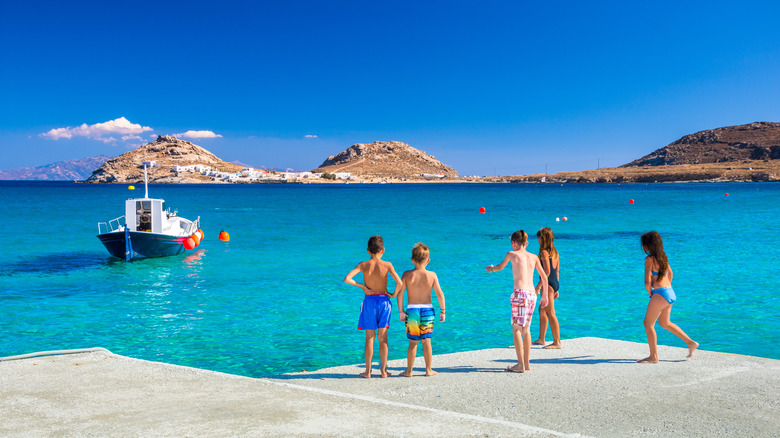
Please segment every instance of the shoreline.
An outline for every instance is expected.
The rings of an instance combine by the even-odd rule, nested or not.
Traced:
[[[631,435],[720,436],[770,436],[780,429],[780,419],[776,414],[780,399],[775,390],[780,382],[780,362],[776,360],[700,350],[689,360],[684,360],[687,348],[659,346],[661,364],[636,364],[635,359],[646,356],[647,344],[596,338],[565,339],[563,350],[531,349],[531,372],[519,374],[502,371],[515,360],[512,347],[434,355],[433,366],[438,376],[422,377],[422,357],[417,358],[414,378],[398,377],[398,372],[405,367],[405,359],[390,360],[388,368],[395,376],[380,380],[377,368],[369,381],[358,377],[362,365],[349,365],[259,379],[125,357],[104,352],[39,357],[0,362],[0,402],[5,412],[14,413],[0,424],[0,433],[9,436],[45,435],[176,436],[366,436],[627,436]]]

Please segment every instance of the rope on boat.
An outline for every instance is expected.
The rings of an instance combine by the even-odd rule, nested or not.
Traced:
[[[42,356],[57,355],[73,354],[95,352],[102,352],[110,354],[114,354],[108,350],[104,348],[98,347],[93,348],[80,349],[62,350],[58,350],[37,352],[14,356],[0,357],[0,362],[14,360],[26,359],[29,358]]]

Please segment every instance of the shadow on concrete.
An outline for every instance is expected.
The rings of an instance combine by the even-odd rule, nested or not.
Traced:
[[[576,356],[576,357],[541,359],[530,359],[531,364],[564,364],[587,365],[606,363],[637,363],[635,359],[593,359],[594,356]],[[495,362],[510,363],[516,363],[516,360],[512,359],[503,359],[501,360],[495,360]]]
[[[480,368],[469,366],[436,367],[435,362],[432,368],[440,374],[459,373],[487,373],[502,372],[503,370],[499,368]],[[419,376],[424,377],[425,366],[414,366],[413,375],[415,377]],[[388,367],[388,370],[392,371],[396,376],[396,371],[399,373],[405,371],[407,367]]]
[[[315,379],[319,380],[328,379],[363,379],[357,374],[363,371],[362,367],[355,374],[349,373],[320,373],[316,372],[295,374],[277,375],[268,377],[269,379],[282,380],[298,380]],[[502,368],[480,368],[469,366],[437,367],[434,365],[433,369],[441,374],[458,373],[502,373],[506,370]],[[405,371],[407,367],[390,367],[389,365],[388,369],[392,374],[389,378],[403,377],[399,374]],[[424,366],[419,366],[414,368],[413,373],[413,377],[424,377],[425,370]],[[379,374],[378,368],[374,368],[372,378],[381,378]]]

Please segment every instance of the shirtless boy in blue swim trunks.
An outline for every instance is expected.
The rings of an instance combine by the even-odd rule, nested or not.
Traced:
[[[402,278],[403,287],[397,297],[399,309],[403,309],[404,287],[408,294],[406,310],[400,310],[401,321],[405,321],[409,343],[407,359],[407,370],[399,375],[406,377],[412,377],[413,366],[416,356],[418,343],[422,341],[426,371],[425,376],[432,376],[438,373],[432,369],[432,349],[431,340],[435,314],[432,302],[432,291],[435,291],[440,308],[440,322],[445,322],[445,298],[436,274],[425,269],[430,260],[429,255],[429,249],[424,243],[418,243],[413,247],[411,260],[416,268],[403,273]]]
[[[377,235],[369,238],[367,250],[370,256],[369,260],[358,264],[353,270],[348,273],[344,280],[348,284],[361,288],[365,295],[362,305],[357,329],[366,330],[365,353],[366,372],[360,373],[360,377],[371,378],[373,353],[374,349],[374,340],[378,332],[380,355],[380,373],[383,378],[391,375],[387,370],[388,351],[389,353],[387,334],[391,313],[391,298],[395,297],[403,286],[401,279],[396,272],[391,263],[381,260],[384,253],[383,238]],[[387,291],[388,275],[391,275],[396,282],[396,290],[392,295]],[[358,283],[353,279],[359,273],[363,274],[364,284]]]
[[[531,342],[530,325],[536,303],[536,295],[533,282],[534,270],[539,273],[541,288],[541,307],[546,307],[548,300],[548,279],[538,257],[525,250],[528,245],[528,235],[522,229],[512,234],[511,239],[512,250],[507,253],[503,261],[497,266],[490,265],[485,268],[489,272],[501,271],[511,261],[513,276],[513,292],[510,298],[512,312],[511,317],[514,344],[518,361],[516,365],[507,367],[508,371],[521,373],[530,369],[530,354]]]

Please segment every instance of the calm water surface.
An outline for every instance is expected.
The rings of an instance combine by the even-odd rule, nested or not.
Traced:
[[[5,208],[0,223],[0,356],[47,350],[102,346],[118,354],[251,376],[260,376],[362,362],[364,334],[355,328],[362,297],[359,290],[341,282],[345,274],[366,257],[366,240],[375,233],[384,236],[387,260],[400,272],[411,268],[411,247],[420,240],[432,248],[429,269],[438,273],[447,299],[447,321],[434,327],[434,350],[443,353],[511,345],[508,298],[512,284],[510,271],[487,275],[483,266],[502,261],[512,232],[523,228],[532,235],[544,225],[553,228],[561,258],[561,295],[556,306],[564,338],[591,336],[646,342],[642,321],[648,299],[643,286],[643,257],[638,236],[654,228],[664,236],[678,297],[671,318],[706,349],[780,359],[779,255],[780,184],[545,184],[264,185],[150,186],[150,196],[163,198],[185,218],[201,217],[206,238],[195,251],[179,256],[126,263],[110,258],[96,237],[97,223],[121,215],[125,198],[143,195],[124,186],[59,183],[0,182],[0,199]],[[390,358],[405,358],[407,341],[395,307],[390,330]],[[684,346],[676,337],[658,327],[660,344]],[[229,244],[216,239],[222,228],[232,235]],[[531,333],[539,333],[535,315]],[[535,238],[528,250],[537,251]]]

